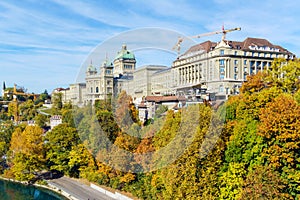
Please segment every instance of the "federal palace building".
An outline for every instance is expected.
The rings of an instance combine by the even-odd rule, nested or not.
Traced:
[[[256,38],[247,38],[243,41],[234,41],[222,40],[218,42],[207,41],[190,47],[186,52],[179,56],[173,62],[171,66],[151,65],[136,67],[136,61],[135,56],[124,44],[112,62],[107,59],[99,67],[91,65],[87,66],[86,73],[85,82],[72,84],[67,89],[59,88],[53,92],[62,92],[64,102],[70,101],[76,105],[83,105],[90,102],[92,103],[98,99],[104,99],[109,96],[116,96],[123,90],[133,97],[134,101],[138,104],[148,96],[184,96],[191,101],[201,101],[201,99],[219,100],[223,100],[227,99],[229,95],[234,95],[239,93],[239,89],[247,76],[258,72],[259,70],[268,69],[275,58],[293,59],[296,56],[283,47],[273,44],[266,39]]]

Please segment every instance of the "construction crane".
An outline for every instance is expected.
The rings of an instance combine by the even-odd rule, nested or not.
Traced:
[[[223,42],[226,38],[226,34],[229,32],[236,31],[240,31],[241,29],[240,27],[231,29],[224,29],[224,26],[223,26],[221,31],[217,31],[205,33],[192,36],[188,37],[189,38],[199,38],[212,35],[217,34],[222,34],[220,33],[224,34],[222,36],[222,40]],[[180,53],[181,44],[185,38],[179,36],[178,39],[177,43],[176,43],[172,49],[177,51],[178,56]]]
[[[25,93],[24,88],[22,92],[17,91],[17,86],[18,85],[14,84],[13,95],[17,95],[28,96],[33,96],[34,100],[39,96],[36,94]]]

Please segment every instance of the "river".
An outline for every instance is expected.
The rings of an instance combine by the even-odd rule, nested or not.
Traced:
[[[50,190],[33,186],[25,185],[19,183],[2,180],[0,178],[0,199],[3,200],[66,200],[66,198]]]

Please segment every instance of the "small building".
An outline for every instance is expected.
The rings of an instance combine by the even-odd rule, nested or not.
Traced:
[[[50,124],[51,130],[56,126],[62,123],[62,116],[60,115],[54,115],[52,116],[51,116],[50,120]]]
[[[186,98],[182,96],[146,96],[144,100],[138,105],[139,115],[139,120],[143,122],[148,119],[154,118],[156,110],[160,105],[169,107],[168,108],[168,109],[172,109],[176,111],[176,110],[180,109],[186,105]]]
[[[146,104],[145,106],[145,101],[142,101],[138,106],[139,116],[139,120],[143,123],[145,123],[148,119],[148,112]]]
[[[27,123],[28,126],[35,126],[35,121],[33,120],[28,120]]]

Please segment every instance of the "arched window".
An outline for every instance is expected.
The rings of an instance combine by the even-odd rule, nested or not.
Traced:
[[[99,93],[99,89],[100,88],[96,87],[96,93]]]

